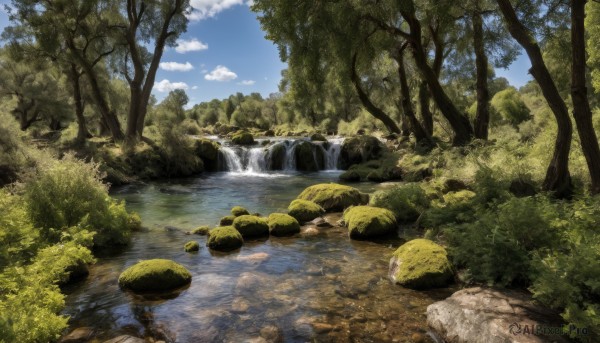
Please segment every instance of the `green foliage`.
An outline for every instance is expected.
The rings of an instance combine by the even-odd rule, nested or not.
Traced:
[[[431,202],[431,206],[424,214],[421,224],[421,227],[437,229],[446,225],[468,222],[475,220],[475,210],[478,204],[474,200],[476,195],[473,191],[466,190],[455,192],[446,193],[441,200],[435,200]]]
[[[42,166],[37,176],[26,185],[25,196],[27,210],[33,225],[40,228],[42,237],[49,242],[57,242],[65,228],[78,226],[97,233],[94,239],[95,244],[100,247],[116,244],[126,244],[129,238],[131,226],[136,225],[137,219],[131,219],[125,208],[125,204],[109,198],[107,187],[102,183],[98,165],[77,160],[68,154],[61,161],[51,161],[46,165]]]
[[[6,190],[0,189],[0,213],[3,213],[0,217],[0,270],[10,264],[16,263],[20,261],[27,261],[34,255],[39,243],[39,232],[33,228],[26,211],[24,202],[22,198],[18,196],[9,194]]]
[[[497,93],[491,100],[491,105],[504,121],[510,124],[514,127],[516,127],[523,122],[529,120],[531,117],[530,111],[523,101],[520,95],[515,88],[511,87]]]
[[[430,200],[421,186],[415,183],[407,184],[379,191],[378,191],[372,195],[370,200],[369,205],[377,207],[386,208],[392,211],[399,222],[404,223],[415,221],[430,205]]]
[[[183,266],[173,261],[164,259],[151,259],[142,261],[126,269],[119,277],[119,285],[123,288],[137,292],[166,291],[181,287],[191,282],[192,277],[188,270]]]

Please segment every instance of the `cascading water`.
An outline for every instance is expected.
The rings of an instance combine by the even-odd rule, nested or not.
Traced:
[[[296,152],[296,148],[307,140],[287,140],[276,142],[272,145],[265,147],[247,147],[223,145],[221,148],[221,168],[226,171],[238,173],[251,174],[263,174],[269,171],[276,170],[282,170],[288,172],[293,172],[297,170]],[[325,142],[318,142],[310,143],[313,147],[312,154],[316,165],[323,166],[318,169],[329,170],[337,170],[338,163],[343,139],[335,138]],[[317,163],[318,159],[317,149],[319,149],[323,158],[321,163]]]

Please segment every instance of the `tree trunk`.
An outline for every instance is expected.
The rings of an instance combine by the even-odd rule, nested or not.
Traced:
[[[401,97],[401,101],[404,114],[408,119],[410,124],[411,129],[416,138],[417,143],[423,142],[429,140],[429,137],[419,121],[417,119],[412,105],[409,86],[408,84],[404,62],[404,52],[402,47],[397,58],[398,68],[398,72],[400,81]]]
[[[554,192],[555,196],[562,198],[569,198],[572,194],[572,184],[570,174],[568,169],[569,155],[572,137],[572,124],[569,117],[568,109],[559,92],[545,64],[541,51],[537,42],[526,27],[519,20],[510,0],[496,0],[507,24],[508,29],[513,38],[524,48],[528,55],[532,65],[530,72],[540,87],[545,98],[557,121],[558,129],[553,156],[547,171],[543,186],[543,190]]]
[[[433,98],[440,111],[448,121],[454,132],[453,145],[458,146],[465,145],[471,141],[473,130],[468,118],[457,109],[443,89],[435,72],[427,61],[427,56],[422,41],[421,25],[415,14],[414,3],[411,2],[406,4],[404,8],[400,10],[401,14],[410,27],[410,43],[417,68],[419,69],[431,92]]]
[[[75,64],[71,64],[70,75],[72,85],[73,89],[73,95],[75,110],[76,117],[78,125],[78,133],[76,139],[77,143],[83,143],[87,139],[91,137],[91,134],[89,133],[84,115],[84,107],[81,94],[80,78],[81,76]]]
[[[426,81],[421,81],[419,85],[419,99],[421,116],[423,124],[423,127],[429,136],[433,136],[433,115],[430,109],[430,94],[428,86]]]
[[[477,105],[476,117],[474,123],[474,134],[476,138],[488,140],[488,130],[490,117],[489,110],[489,104],[490,98],[488,86],[488,59],[485,52],[483,29],[483,19],[478,5],[472,14],[473,36],[473,43],[476,59],[476,83]]]
[[[35,104],[35,100],[31,100],[27,105],[24,98],[21,94],[17,94],[18,102],[18,106],[13,112],[14,114],[19,115],[20,129],[25,132],[34,122],[38,121],[39,111],[35,110],[31,118],[29,118],[30,110],[34,108]]]
[[[585,7],[587,0],[571,0],[571,29],[572,51],[573,62],[572,69],[572,78],[571,95],[574,109],[573,113],[581,143],[582,149],[589,169],[591,180],[591,193],[596,194],[600,193],[600,150],[597,137],[592,122],[592,113],[590,107],[587,91],[586,82],[586,52],[585,29],[584,23],[585,19]]]
[[[400,134],[401,131],[396,122],[389,117],[385,112],[372,103],[369,97],[362,88],[359,78],[356,71],[356,64],[357,56],[358,55],[354,54],[352,63],[351,80],[357,92],[359,99],[363,105],[371,115],[382,122],[388,130],[392,133]]]

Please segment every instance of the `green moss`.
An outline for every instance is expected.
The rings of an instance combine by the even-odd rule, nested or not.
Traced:
[[[421,289],[447,286],[453,277],[452,267],[447,257],[447,253],[445,249],[439,245],[426,239],[415,239],[404,244],[395,251],[390,262],[390,276],[394,282],[408,288]]]
[[[210,231],[210,227],[208,226],[200,226],[191,231],[191,234],[199,235],[203,236],[208,235]]]
[[[430,201],[427,197],[424,190],[420,186],[419,184],[407,184],[376,192],[371,196],[370,205],[389,209],[393,212],[399,222],[404,223],[415,221],[430,205]]]
[[[344,220],[349,230],[349,234],[352,239],[366,239],[374,237],[381,236],[393,233],[397,228],[397,223],[394,214],[390,211],[386,209],[368,206],[358,206],[348,209],[343,216]]]
[[[216,228],[210,231],[209,237],[207,241],[207,246],[211,249],[219,251],[230,251],[238,249],[243,245],[243,237],[234,227],[230,226]]]
[[[255,143],[254,138],[251,133],[247,132],[238,132],[232,137],[232,141],[234,144],[245,145],[251,145]]]
[[[250,214],[248,210],[240,206],[236,206],[231,209],[231,213],[234,217],[238,217],[244,215],[248,215]]]
[[[138,213],[132,211],[129,215],[127,223],[129,230],[133,231],[137,231],[141,229],[142,227],[142,222],[140,217]]]
[[[351,187],[338,184],[331,183],[329,184],[320,184],[308,187],[298,196],[298,199],[313,201],[322,207],[327,211],[341,211],[348,207],[364,204],[364,196],[356,189]]]
[[[226,216],[221,218],[219,224],[221,226],[228,226],[232,225],[236,217],[232,215],[228,216]]]
[[[279,213],[274,213],[268,216],[268,223],[270,234],[274,236],[290,236],[300,232],[300,225],[298,221],[293,217],[287,214]]]
[[[184,246],[184,251],[187,252],[194,252],[199,251],[200,247],[197,241],[188,241]]]
[[[456,205],[463,204],[469,201],[477,195],[473,192],[468,190],[462,190],[460,191],[454,192],[450,192],[444,195],[443,198],[445,204],[450,205]]]
[[[325,210],[319,205],[311,201],[297,199],[292,201],[288,208],[288,214],[293,217],[300,222],[306,222],[314,219],[324,214]]]
[[[262,218],[256,216],[248,215],[243,215],[238,217],[234,219],[233,225],[241,234],[245,238],[269,236],[269,227],[266,220]]]
[[[191,282],[192,276],[186,268],[174,261],[162,259],[153,259],[139,262],[125,270],[119,277],[119,284],[122,288],[131,290],[137,292],[166,291],[178,288]]]

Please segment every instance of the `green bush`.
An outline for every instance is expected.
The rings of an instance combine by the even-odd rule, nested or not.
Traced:
[[[531,118],[530,110],[523,101],[518,91],[515,88],[511,87],[497,93],[491,100],[491,107],[496,111],[491,111],[499,113],[504,121],[516,127],[523,122]]]
[[[39,243],[39,232],[35,230],[28,217],[23,199],[15,195],[10,195],[7,191],[0,189],[0,221],[0,270],[10,264],[29,260],[34,255]]]
[[[63,160],[50,162],[41,168],[36,178],[31,180],[26,186],[25,195],[27,210],[33,225],[41,229],[42,237],[50,242],[57,242],[65,228],[74,227],[81,227],[97,233],[94,239],[95,245],[99,247],[117,244],[127,244],[132,226],[137,224],[138,218],[129,216],[125,208],[125,204],[112,199],[108,194],[107,186],[102,183],[97,164],[85,163],[67,155]]]
[[[372,196],[369,205],[388,209],[392,211],[400,223],[405,223],[415,221],[430,205],[430,201],[419,184],[411,183],[375,192]]]

